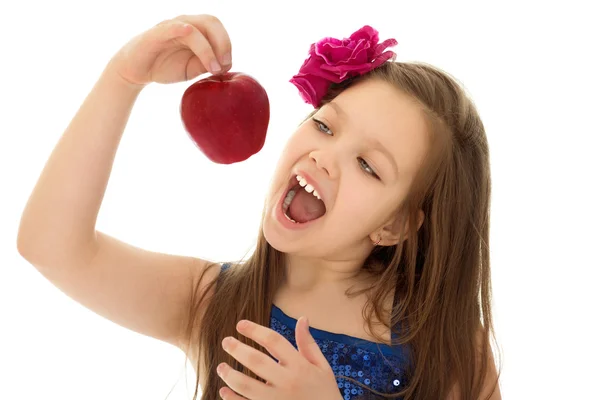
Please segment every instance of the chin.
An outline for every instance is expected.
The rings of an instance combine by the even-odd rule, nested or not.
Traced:
[[[289,251],[286,247],[282,240],[275,235],[269,235],[267,227],[263,227],[263,231],[262,231],[266,241],[272,248],[282,253],[289,253]]]
[[[262,222],[262,233],[269,244],[271,246],[275,249],[281,252],[287,253],[290,249],[290,240],[286,238],[282,235],[281,228],[278,223],[273,217],[273,209],[270,207]]]
[[[304,240],[301,238],[293,238],[286,234],[286,233],[272,215],[273,209],[270,207],[262,222],[262,233],[269,244],[272,247],[276,250],[283,253],[295,253],[302,244],[298,242]]]

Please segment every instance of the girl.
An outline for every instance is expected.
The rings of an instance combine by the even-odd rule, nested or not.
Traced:
[[[311,46],[309,56],[292,81],[315,110],[292,135],[278,163],[266,200],[256,248],[247,261],[222,263],[140,250],[94,229],[112,165],[129,113],[142,89],[151,82],[170,83],[192,79],[205,72],[222,73],[231,68],[231,46],[227,32],[216,17],[201,15],[169,19],[130,40],[110,61],[52,153],[22,215],[18,239],[19,252],[56,286],[90,309],[130,329],[178,346],[194,364],[203,400],[223,399],[357,399],[380,398],[428,399],[499,399],[498,378],[490,347],[492,330],[489,250],[490,167],[484,127],[473,104],[454,80],[438,69],[425,64],[392,62],[394,39],[379,43],[377,32],[366,25],[345,40],[327,38]]]

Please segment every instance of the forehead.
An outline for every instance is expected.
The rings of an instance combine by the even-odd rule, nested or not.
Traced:
[[[404,93],[390,84],[380,80],[371,79],[359,83],[343,92],[324,108],[328,108],[327,112],[335,114],[350,131],[363,136],[365,140],[374,139],[378,141],[391,152],[398,166],[399,176],[415,173],[421,160],[426,154],[428,142],[427,127],[420,107],[412,97]]]

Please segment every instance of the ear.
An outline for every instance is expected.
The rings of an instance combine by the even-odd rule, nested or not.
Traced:
[[[419,210],[418,220],[417,225],[416,231],[418,231],[422,225],[424,221],[424,214],[423,210]],[[408,238],[409,226],[409,222],[407,221],[405,225],[405,231],[404,229],[405,234],[403,240],[405,240]]]
[[[398,214],[393,217],[381,228],[377,230],[370,235],[372,242],[377,242],[381,236],[380,246],[390,246],[398,244],[399,242],[407,239],[409,230],[409,222],[407,219],[403,225],[402,214]],[[417,232],[420,228],[424,220],[424,214],[423,210],[419,210],[417,228]]]

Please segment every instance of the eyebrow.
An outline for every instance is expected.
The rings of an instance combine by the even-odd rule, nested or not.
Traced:
[[[380,141],[372,137],[368,137],[366,140],[383,154],[387,157],[394,167],[394,174],[397,179],[398,176],[398,166],[395,161],[393,156],[386,147],[382,145]],[[338,115],[342,119],[348,120],[348,114],[337,104],[333,100],[325,105],[331,107]]]

